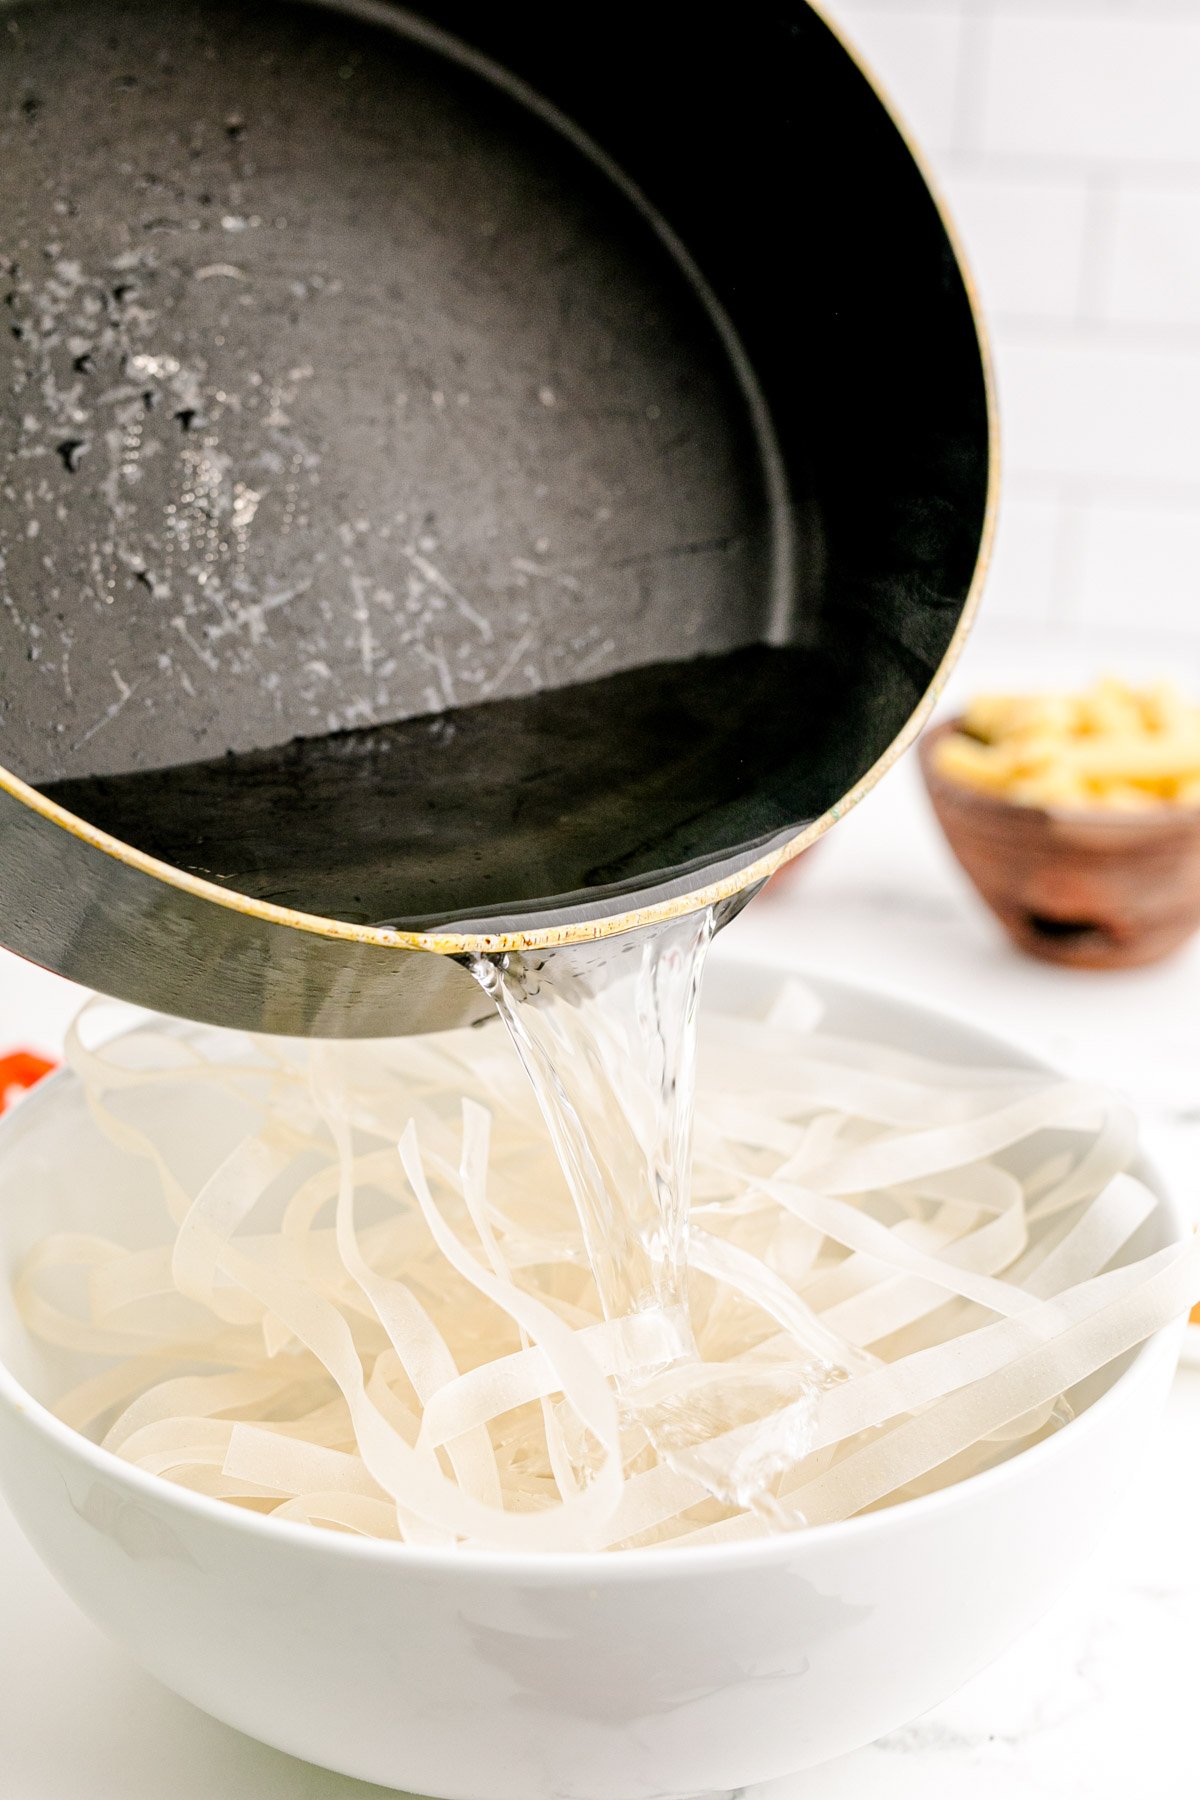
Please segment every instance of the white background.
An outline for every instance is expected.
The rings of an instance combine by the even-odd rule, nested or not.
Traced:
[[[1192,0],[828,0],[827,8],[878,74],[926,152],[962,233],[990,320],[999,380],[1006,474],[1000,535],[986,606],[993,622],[1086,632],[1098,655],[1110,654],[1110,634],[1133,627],[1142,641],[1196,669],[1200,627],[1200,4]]]

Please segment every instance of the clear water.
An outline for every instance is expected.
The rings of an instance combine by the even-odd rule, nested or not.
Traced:
[[[800,1459],[808,1445],[815,1397],[830,1371],[810,1360],[735,1367],[703,1363],[693,1335],[688,1303],[688,1226],[699,996],[714,920],[707,910],[598,942],[531,954],[476,958],[471,971],[495,1002],[531,1081],[577,1210],[603,1313],[609,1320],[652,1311],[662,1320],[663,1359],[624,1376],[617,1387],[628,1422],[640,1426],[660,1459],[697,1480],[709,1496],[727,1506],[759,1510],[783,1523],[774,1495],[776,1478]]]
[[[476,959],[472,971],[496,1003],[531,1081],[574,1200],[605,1317],[611,1319],[653,1309],[679,1322],[681,1351],[691,1347],[687,1315],[687,1229],[699,990],[712,927],[712,912],[705,910],[679,920],[598,942],[538,953]]]

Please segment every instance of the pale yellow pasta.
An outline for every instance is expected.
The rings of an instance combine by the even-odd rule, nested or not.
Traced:
[[[940,740],[935,759],[939,772],[970,787],[1027,805],[1139,812],[1171,805],[1200,804],[1200,708],[1167,682],[1136,688],[1110,677],[1077,694],[980,695],[965,709],[961,728]]]

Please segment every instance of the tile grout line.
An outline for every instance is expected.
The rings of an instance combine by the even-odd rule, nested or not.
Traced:
[[[1057,484],[1058,517],[1052,563],[1052,579],[1053,595],[1051,610],[1052,617],[1067,627],[1078,627],[1079,578],[1082,573],[1082,560],[1085,519],[1085,508],[1081,498],[1070,495],[1061,482]]]
[[[904,0],[908,10],[937,15],[961,14],[967,16],[991,11],[1022,20],[1046,18],[1067,23],[1123,23],[1186,24],[1194,22],[1195,14],[1190,0],[1113,0],[1112,5],[1096,0]],[[845,7],[837,6],[837,11],[884,14],[896,11],[896,0],[849,0]]]
[[[958,41],[956,74],[949,150],[983,155],[979,139],[987,88],[986,76],[991,34],[991,11],[960,12],[958,16]]]
[[[1104,322],[1111,291],[1112,266],[1115,240],[1118,175],[1110,166],[1096,169],[1089,180],[1075,317],[1076,324],[1086,326]]]
[[[1072,349],[1099,354],[1134,354],[1157,358],[1192,359],[1200,354],[1200,321],[1159,321],[1148,317],[1140,319],[1088,316],[1077,311],[1071,316],[990,308],[988,315],[997,336],[1014,347],[1061,350]]]
[[[965,174],[992,174],[1009,179],[1037,179],[1071,178],[1084,181],[1100,169],[1112,170],[1112,158],[1085,151],[1074,152],[1060,149],[1031,150],[958,144],[941,150],[938,162]],[[1200,159],[1138,155],[1130,153],[1120,165],[1120,178],[1132,185],[1170,190],[1176,188],[1193,193],[1200,190]]]
[[[1169,516],[1195,518],[1200,511],[1200,481],[1189,483],[1172,482],[1153,477],[1145,478],[1072,473],[1049,468],[1039,469],[1006,470],[1005,483],[1015,497],[1026,500],[1060,496],[1071,503],[1081,505],[1096,504],[1119,509],[1160,513]]]

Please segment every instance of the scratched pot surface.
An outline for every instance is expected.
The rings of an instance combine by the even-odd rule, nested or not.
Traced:
[[[833,805],[884,751],[924,694],[962,612],[981,534],[987,469],[985,400],[975,328],[951,249],[919,174],[860,74],[808,8],[748,7],[736,33],[614,6],[598,40],[546,4],[509,15],[463,0],[425,9],[477,45],[469,56],[401,11],[376,6],[374,23],[319,5],[18,0],[0,8],[0,252],[4,267],[0,434],[0,761],[115,835],[244,891],[357,921],[540,917],[583,892],[601,909],[735,871]],[[442,847],[433,856],[417,792],[440,793]],[[222,838],[223,781],[242,796],[238,829]],[[372,827],[378,805],[405,811],[404,829]],[[573,739],[556,773],[547,732]],[[332,734],[328,751],[288,746]]]
[[[705,305],[638,208],[557,131],[498,87],[408,38],[301,7],[152,4],[10,7],[0,66],[0,197],[8,275],[0,379],[15,398],[0,424],[0,544],[6,564],[5,759],[35,780],[159,765],[521,692],[642,661],[728,647],[759,635],[770,604],[769,510],[747,406]]]

